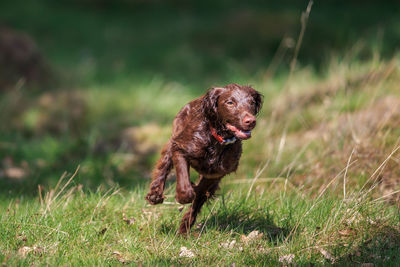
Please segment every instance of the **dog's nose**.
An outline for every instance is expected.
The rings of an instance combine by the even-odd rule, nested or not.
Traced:
[[[250,114],[246,114],[243,119],[243,124],[248,127],[253,127],[255,125],[256,121],[256,120],[255,116],[254,116]]]

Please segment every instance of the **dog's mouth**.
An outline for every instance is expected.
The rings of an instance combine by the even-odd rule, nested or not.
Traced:
[[[227,122],[226,127],[232,132],[233,132],[236,137],[242,140],[245,140],[251,138],[251,130],[247,131],[239,129],[236,127],[228,123]]]

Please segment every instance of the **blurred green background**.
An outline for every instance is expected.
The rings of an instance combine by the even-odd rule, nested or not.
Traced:
[[[0,13],[2,24],[30,34],[37,43],[40,50],[54,66],[74,74],[72,81],[81,86],[96,82],[101,84],[135,80],[140,81],[157,77],[189,84],[201,92],[212,84],[231,81],[232,76],[245,76],[244,79],[253,77],[267,68],[279,45],[283,38],[287,37],[288,52],[284,62],[291,59],[293,49],[300,30],[300,16],[307,6],[308,1],[136,1],[102,1],[94,0],[72,1],[5,1],[1,3]],[[341,54],[358,42],[366,48],[363,55],[367,57],[371,47],[377,47],[384,56],[391,56],[398,47],[400,40],[400,30],[399,5],[397,1],[357,1],[325,0],[314,3],[299,57],[301,64],[312,64],[316,69],[328,60],[332,53]]]
[[[82,166],[74,182],[83,184],[85,189],[94,190],[100,185],[107,187],[119,184],[129,189],[144,186],[147,182],[161,145],[168,139],[172,118],[184,103],[202,94],[209,87],[234,82],[254,85],[268,97],[269,90],[280,90],[285,82],[301,27],[300,18],[309,1],[247,1],[121,0],[117,1],[95,0],[67,1],[25,0],[1,0],[0,5],[0,143],[0,192],[3,197],[19,194],[37,196],[38,184],[48,187],[54,186],[64,172],[73,173],[77,166]],[[388,59],[396,55],[400,42],[400,6],[397,1],[323,0],[314,2],[298,58],[298,67],[308,67],[317,77],[323,77],[332,58],[343,58],[350,54],[360,61],[369,60],[376,55]],[[272,79],[275,85],[271,88],[267,86]],[[250,168],[258,163],[249,161]]]

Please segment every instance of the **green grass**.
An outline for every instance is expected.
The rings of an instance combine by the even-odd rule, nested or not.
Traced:
[[[66,127],[54,125],[53,115],[59,113],[59,106],[43,108],[38,100],[15,117],[23,126],[16,124],[4,131],[1,146],[2,167],[4,171],[15,168],[25,171],[23,177],[4,177],[0,179],[2,195],[0,199],[0,260],[7,265],[112,265],[120,264],[145,265],[254,265],[272,266],[285,263],[284,256],[289,257],[297,265],[356,265],[362,263],[373,263],[378,266],[396,266],[398,261],[400,238],[398,202],[398,169],[399,141],[398,131],[400,96],[396,86],[400,79],[397,59],[393,61],[341,62],[340,72],[334,64],[326,79],[313,74],[303,82],[304,77],[309,70],[300,70],[295,73],[286,91],[277,90],[281,81],[269,82],[270,90],[264,89],[265,104],[252,138],[244,143],[244,151],[238,171],[224,179],[216,199],[209,202],[203,210],[190,237],[178,236],[177,231],[183,212],[174,200],[174,179],[169,180],[166,191],[166,204],[151,207],[144,200],[149,182],[149,173],[158,155],[158,151],[170,134],[170,121],[178,109],[193,95],[183,93],[181,98],[176,98],[177,91],[165,83],[155,82],[142,86],[148,92],[136,91],[125,93],[88,89],[81,97],[85,102],[85,119],[79,117],[69,120],[75,113],[66,113]],[[36,122],[24,124],[30,110],[36,110]],[[183,246],[193,253],[193,257],[179,256]],[[127,127],[133,132],[122,138],[120,132]],[[155,101],[148,95],[149,91],[160,96]],[[262,89],[263,81],[256,81],[254,87]],[[12,104],[3,102],[3,109],[12,109]],[[133,140],[133,145],[126,147],[126,140]],[[84,126],[75,130],[71,127],[75,124]],[[360,75],[366,78],[354,83]],[[145,118],[132,118],[131,113]],[[137,104],[130,107],[130,99]],[[254,240],[245,239],[254,234]],[[12,100],[14,91],[7,96]],[[59,92],[51,93],[56,99]]]
[[[25,199],[10,202],[2,201],[0,248],[2,252],[1,260],[10,265],[38,264],[43,265],[105,265],[123,263],[151,265],[191,264],[200,265],[229,265],[233,263],[240,265],[277,265],[282,255],[295,255],[294,262],[300,265],[315,264],[320,265],[329,263],[333,258],[335,263],[342,264],[346,263],[369,262],[387,266],[398,261],[400,235],[395,226],[399,224],[399,214],[395,208],[386,208],[384,203],[358,200],[354,196],[344,201],[328,195],[313,200],[303,199],[291,190],[274,190],[268,194],[254,193],[246,200],[248,186],[244,186],[239,189],[223,185],[223,190],[215,201],[209,203],[204,209],[198,221],[200,227],[194,231],[197,235],[186,237],[177,235],[176,230],[182,213],[178,209],[179,205],[171,204],[158,207],[150,207],[143,199],[143,188],[130,192],[120,192],[117,188],[107,192],[99,190],[91,193],[83,193],[79,187],[68,187],[62,192],[58,190],[47,194],[42,201]],[[192,258],[179,256],[181,247],[187,247],[195,254]],[[247,241],[243,237],[256,230],[264,234]],[[322,249],[332,254],[332,259],[327,259],[320,253]],[[32,249],[24,254],[21,249],[25,247]],[[230,244],[233,240],[237,242],[230,247],[223,243]]]
[[[284,258],[293,258],[291,263],[302,266],[335,264],[346,266],[372,262],[376,266],[397,266],[400,259],[399,166],[400,84],[399,55],[393,52],[399,39],[397,8],[384,5],[349,3],[339,5],[335,2],[314,3],[297,67],[288,81],[288,63],[292,55],[292,49],[277,63],[275,75],[266,77],[269,61],[285,32],[297,37],[301,5],[243,3],[227,8],[222,2],[213,6],[190,4],[176,7],[170,2],[157,9],[150,4],[91,2],[5,1],[0,4],[0,14],[4,22],[33,36],[53,69],[57,83],[35,88],[20,83],[0,96],[0,185],[0,262],[7,266],[47,265],[158,265],[265,266],[288,265]],[[252,138],[244,142],[244,150],[238,171],[224,178],[216,197],[204,207],[191,234],[185,237],[176,234],[185,209],[174,201],[175,176],[167,181],[165,205],[149,206],[144,199],[148,189],[150,173],[162,146],[170,136],[172,119],[182,106],[205,91],[210,85],[222,85],[229,82],[250,84],[263,93],[265,102]],[[383,15],[386,34],[380,39],[375,36]],[[183,246],[192,251],[193,257],[179,256]],[[338,50],[334,56],[326,57],[327,51],[314,52],[327,44],[329,53]],[[229,27],[237,16],[244,26]],[[278,20],[280,28],[271,27]],[[360,39],[364,45],[352,44]],[[198,176],[192,171],[192,181]]]

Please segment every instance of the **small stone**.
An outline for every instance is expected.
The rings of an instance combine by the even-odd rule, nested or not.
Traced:
[[[293,254],[290,254],[286,255],[279,257],[279,262],[283,263],[284,264],[289,264],[293,263],[293,261],[295,257],[295,255]]]
[[[193,251],[188,249],[185,247],[181,247],[179,255],[181,257],[191,258],[195,257],[195,255]]]
[[[243,235],[241,237],[241,241],[245,243],[248,243],[255,240],[260,239],[263,237],[263,233],[261,233],[257,230],[250,232],[247,236]]]

